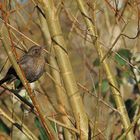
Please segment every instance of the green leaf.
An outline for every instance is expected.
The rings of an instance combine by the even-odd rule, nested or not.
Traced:
[[[0,131],[4,132],[9,135],[10,135],[10,129],[0,118]]]
[[[105,95],[105,93],[109,90],[109,86],[110,87],[107,79],[103,79],[101,85],[101,92],[104,97]],[[99,85],[98,81],[95,85],[95,87],[98,91],[99,87]],[[94,89],[93,90],[94,92]]]
[[[14,83],[15,84],[15,88],[18,88],[21,83],[21,81],[17,79]]]
[[[122,71],[122,77],[124,77],[129,78],[131,73],[131,71]]]
[[[109,85],[108,80],[104,79],[102,82],[101,89],[102,93],[106,93],[109,89]]]
[[[100,65],[100,61],[99,58],[96,58],[93,63],[94,66],[99,66]]]
[[[135,114],[136,108],[137,110],[137,104],[135,104],[135,101],[131,99],[129,99],[125,101],[126,108],[130,119],[132,121]]]
[[[36,116],[34,121],[36,126],[39,130],[40,133],[39,138],[41,140],[49,140],[49,139],[46,133],[44,128],[42,127],[40,122],[38,118]]]
[[[115,55],[115,61],[120,65],[122,66],[126,64],[126,61],[128,61],[131,57],[132,56],[131,52],[128,50],[127,49],[121,49],[117,52],[118,54]],[[124,61],[123,59],[125,59]],[[123,58],[123,59],[122,58]],[[125,60],[126,60],[126,61]]]

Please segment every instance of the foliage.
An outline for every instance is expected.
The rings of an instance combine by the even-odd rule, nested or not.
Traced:
[[[37,136],[40,140],[50,140],[42,123],[47,123],[39,115],[52,117],[55,122],[49,125],[57,136],[60,134],[55,129],[55,125],[62,128],[62,139],[73,140],[80,139],[85,129],[90,125],[91,131],[91,136],[95,136],[95,139],[100,139],[119,140],[126,130],[125,123],[131,125],[129,121],[133,122],[138,114],[138,103],[140,91],[140,68],[138,59],[140,50],[138,37],[139,33],[138,25],[139,1],[111,1],[107,0],[101,1],[88,1],[84,0],[68,1],[51,1],[47,0],[47,6],[43,6],[40,0],[33,1],[25,0],[20,0],[8,1],[4,0],[4,2],[0,2],[0,8],[1,14],[0,23],[1,27],[0,34],[1,41],[0,54],[0,79],[4,77],[9,68],[12,57],[18,62],[19,58],[32,46],[36,44],[47,46],[44,51],[46,59],[46,71],[41,79],[35,83],[32,89],[31,96],[35,98],[35,102],[29,102],[27,98],[21,97],[19,92],[21,89],[17,90],[22,82],[14,79],[14,85],[10,82],[4,83],[0,88],[0,114],[0,131],[6,133],[8,137],[16,131],[11,127],[12,123],[21,120],[21,125],[25,125],[27,128],[22,127],[23,134],[27,137],[34,135],[34,140]],[[134,125],[135,131],[131,131],[136,138],[140,138],[139,122]],[[20,104],[24,104],[24,109],[28,110],[28,114],[23,114]],[[101,57],[105,56],[106,52],[108,52],[102,63],[100,63]],[[127,113],[122,113],[126,106]],[[6,53],[6,47],[10,49]],[[7,58],[9,52],[11,57]],[[100,94],[99,99],[96,96]],[[3,40],[6,40],[4,45]],[[96,95],[97,92],[102,92]],[[72,135],[74,138],[70,139]],[[132,140],[127,138],[124,139]]]

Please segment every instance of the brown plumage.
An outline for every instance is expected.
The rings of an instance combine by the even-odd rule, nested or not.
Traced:
[[[39,79],[42,75],[45,69],[45,59],[43,53],[43,47],[34,46],[30,48],[27,53],[22,56],[19,60],[18,63],[21,67],[24,72],[25,76],[29,83],[31,83]],[[10,82],[14,80],[19,79],[19,78],[16,72],[12,66],[11,66],[8,71],[5,77],[1,80],[0,81],[0,85],[1,85],[6,82]]]

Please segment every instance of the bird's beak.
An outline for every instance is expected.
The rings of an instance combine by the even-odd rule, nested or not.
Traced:
[[[40,47],[43,49],[45,49],[47,47],[44,45]]]

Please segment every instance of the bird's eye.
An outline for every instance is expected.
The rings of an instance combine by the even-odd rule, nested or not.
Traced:
[[[38,52],[38,49],[34,49],[33,54],[38,54],[39,50]]]

